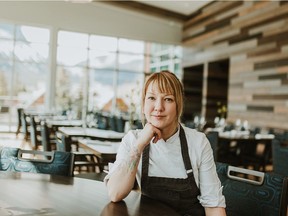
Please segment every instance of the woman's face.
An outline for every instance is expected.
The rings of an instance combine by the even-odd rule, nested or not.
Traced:
[[[148,86],[144,102],[143,112],[144,112],[147,122],[151,123],[153,125],[161,130],[171,128],[175,129],[175,128],[178,124],[177,112],[175,98],[172,94],[166,93],[161,93],[157,85],[152,82]]]

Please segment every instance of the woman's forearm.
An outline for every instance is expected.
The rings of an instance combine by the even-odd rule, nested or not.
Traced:
[[[108,193],[111,200],[111,201],[116,202],[120,201],[126,197],[130,192],[133,188],[136,175],[139,162],[141,153],[140,155],[138,148],[134,148],[136,149],[132,149],[126,161],[122,163],[119,167],[110,177],[107,183]]]
[[[221,207],[205,207],[205,212],[206,216],[226,216],[226,213],[225,208]]]

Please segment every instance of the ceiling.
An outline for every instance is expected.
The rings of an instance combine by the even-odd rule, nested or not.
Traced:
[[[214,0],[191,0],[181,1],[157,0],[153,1],[149,0],[135,0],[125,1],[117,0],[119,1],[101,0],[91,0],[93,1],[97,1],[108,4],[123,8],[130,10],[141,12],[146,14],[156,16],[174,21],[183,22],[187,20],[200,9]]]
[[[188,16],[192,14],[204,6],[214,0],[196,0],[176,1],[169,1],[159,0],[155,1],[145,0],[133,0],[141,3],[168,10],[174,12],[182,14]]]

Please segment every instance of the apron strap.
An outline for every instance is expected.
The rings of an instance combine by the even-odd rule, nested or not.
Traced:
[[[193,175],[193,173],[190,157],[189,158],[188,146],[186,136],[183,128],[180,124],[180,136],[181,150],[182,156],[184,163],[186,171],[186,172],[188,176]]]

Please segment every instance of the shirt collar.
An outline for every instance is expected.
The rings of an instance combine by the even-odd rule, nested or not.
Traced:
[[[178,123],[177,132],[176,133],[172,135],[169,139],[167,139],[166,143],[174,143],[174,142],[178,137],[179,139],[180,130],[180,126]]]

